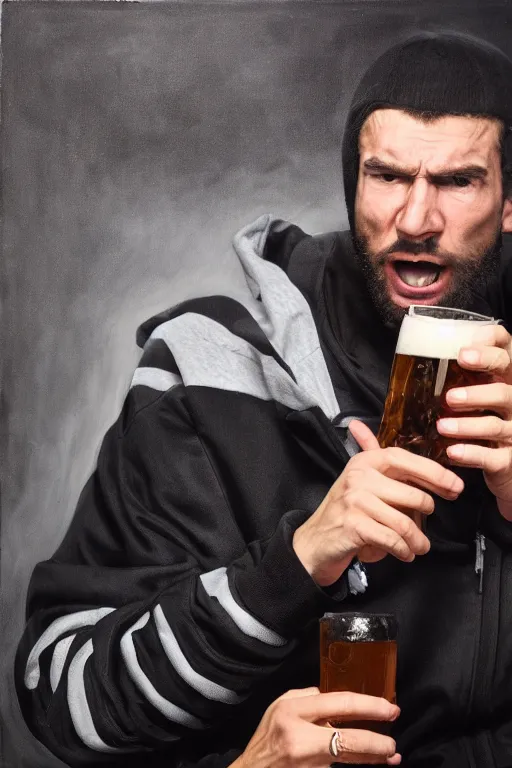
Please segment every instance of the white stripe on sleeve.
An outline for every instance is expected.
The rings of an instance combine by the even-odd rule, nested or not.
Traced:
[[[225,566],[203,574],[200,579],[207,594],[211,597],[215,597],[226,612],[243,633],[269,645],[276,646],[282,646],[287,643],[286,639],[267,627],[240,606],[234,599],[230,590]]]
[[[122,750],[107,745],[99,736],[94,725],[85,690],[84,673],[85,664],[93,652],[93,642],[90,638],[76,653],[69,667],[68,674],[68,683],[67,700],[71,717],[76,733],[84,744],[94,751],[106,753],[118,753],[131,750]]]
[[[235,692],[212,681],[195,671],[185,657],[160,605],[157,605],[154,610],[154,619],[159,637],[166,655],[176,672],[193,688],[206,698],[230,704],[238,703],[243,700]]]
[[[120,642],[121,652],[131,678],[138,688],[146,698],[159,712],[172,721],[193,728],[203,728],[204,724],[197,718],[161,696],[154,687],[140,666],[137,657],[132,635],[146,625],[150,618],[149,610],[123,635]]]
[[[42,652],[56,641],[60,636],[79,629],[96,624],[102,618],[116,609],[105,607],[96,609],[78,612],[66,615],[59,618],[52,622],[44,632],[34,646],[28,658],[26,666],[24,679],[25,685],[29,690],[35,689],[39,683],[40,675],[39,659]]]
[[[59,684],[60,680],[67,656],[69,650],[76,636],[75,633],[63,639],[57,643],[54,649],[50,670],[50,681],[52,692],[55,692]]]

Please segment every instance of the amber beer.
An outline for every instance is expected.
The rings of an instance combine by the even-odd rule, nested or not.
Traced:
[[[348,691],[386,698],[396,704],[397,622],[392,614],[376,614],[350,613],[344,614],[326,613],[320,621],[320,692]],[[330,719],[329,725],[336,728],[351,727],[383,732],[388,730],[390,724],[374,721],[339,721]]]
[[[402,323],[391,373],[387,398],[378,435],[379,444],[383,447],[396,446],[437,461],[446,466],[450,463],[445,448],[461,441],[440,435],[437,431],[436,425],[438,418],[468,415],[460,411],[454,412],[446,404],[446,393],[449,389],[489,382],[491,377],[482,372],[473,372],[462,368],[456,363],[460,349],[471,345],[475,331],[478,327],[499,322],[489,317],[456,309],[424,306],[411,306]]]

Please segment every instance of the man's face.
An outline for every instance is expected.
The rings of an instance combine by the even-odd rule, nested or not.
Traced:
[[[363,125],[359,138],[360,162],[355,207],[356,237],[359,255],[376,305],[387,322],[398,323],[411,303],[464,307],[470,299],[472,290],[485,283],[496,264],[496,246],[501,231],[512,229],[512,201],[503,201],[500,148],[500,123],[488,118],[448,116],[427,123],[396,109],[381,109],[372,113]]]

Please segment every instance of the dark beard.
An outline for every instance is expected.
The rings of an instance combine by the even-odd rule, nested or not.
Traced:
[[[390,248],[375,254],[370,253],[366,236],[355,234],[354,241],[357,259],[375,307],[386,325],[394,328],[400,325],[407,309],[395,305],[389,297],[383,267],[390,254],[397,252],[416,254],[422,253],[441,256],[446,264],[453,268],[453,288],[441,298],[443,306],[461,309],[470,309],[475,295],[483,295],[489,282],[495,277],[498,269],[502,240],[500,227],[492,244],[485,251],[473,253],[463,259],[452,254],[439,251],[435,237],[420,243],[399,239]]]

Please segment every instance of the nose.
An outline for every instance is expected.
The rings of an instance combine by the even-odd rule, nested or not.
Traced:
[[[398,236],[410,239],[426,239],[434,235],[438,235],[442,232],[444,224],[442,215],[437,206],[437,190],[425,178],[417,177],[410,185],[404,203],[397,214],[395,222]]]

